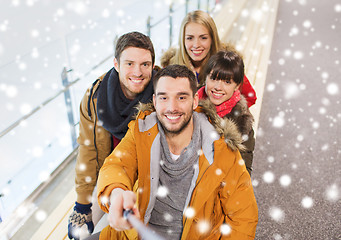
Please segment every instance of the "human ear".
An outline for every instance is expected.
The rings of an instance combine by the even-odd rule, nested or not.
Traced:
[[[114,60],[114,66],[115,70],[119,73],[119,64],[117,59],[115,57]]]
[[[193,110],[194,110],[198,107],[199,103],[199,98],[198,93],[195,93],[194,97],[193,106]]]

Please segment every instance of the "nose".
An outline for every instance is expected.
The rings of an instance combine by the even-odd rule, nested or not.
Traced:
[[[142,76],[141,66],[139,65],[135,65],[134,70],[133,68],[133,72],[134,76],[138,77]]]
[[[222,81],[218,80],[215,80],[214,83],[214,89],[217,90],[221,90],[222,88]]]
[[[169,103],[168,106],[168,110],[171,112],[176,112],[178,108],[178,101],[177,103],[176,99],[170,99],[168,103]]]
[[[195,38],[193,41],[193,47],[196,48],[200,46],[200,43],[198,38]]]

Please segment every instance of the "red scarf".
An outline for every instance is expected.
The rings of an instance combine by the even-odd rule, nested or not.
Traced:
[[[230,113],[233,108],[240,100],[241,99],[239,90],[235,90],[231,98],[219,105],[215,105],[217,114],[221,117],[223,117],[229,113]],[[206,99],[207,97],[207,95],[205,91],[205,86],[198,90],[199,100],[202,99]]]

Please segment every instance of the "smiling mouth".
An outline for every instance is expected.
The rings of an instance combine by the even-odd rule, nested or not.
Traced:
[[[165,117],[168,119],[174,121],[172,120],[176,120],[180,119],[181,115],[169,115],[165,114]]]
[[[142,78],[129,78],[131,82],[132,81],[134,83],[138,84],[142,83],[144,79]]]
[[[211,92],[213,97],[216,98],[221,98],[224,94],[221,93]]]
[[[197,56],[201,55],[204,50],[192,50],[192,53]]]

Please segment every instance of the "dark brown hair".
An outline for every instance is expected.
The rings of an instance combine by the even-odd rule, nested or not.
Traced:
[[[231,50],[221,50],[212,56],[208,61],[203,71],[204,75],[203,80],[205,80],[207,76],[214,80],[232,80],[238,85],[243,83],[244,73],[244,65],[243,60],[241,56],[238,52]]]
[[[126,48],[130,47],[133,47],[145,49],[150,51],[152,59],[152,63],[154,66],[155,59],[155,55],[154,48],[152,42],[149,37],[139,32],[130,32],[121,36],[117,41],[115,49],[115,57],[119,63],[121,54]]]
[[[158,82],[161,77],[165,77],[166,76],[174,78],[187,78],[189,81],[191,90],[193,91],[193,97],[197,91],[197,82],[196,78],[194,74],[190,69],[183,65],[180,65],[176,64],[174,65],[170,65],[162,69],[157,73],[153,79],[153,82],[154,92],[155,90]]]

